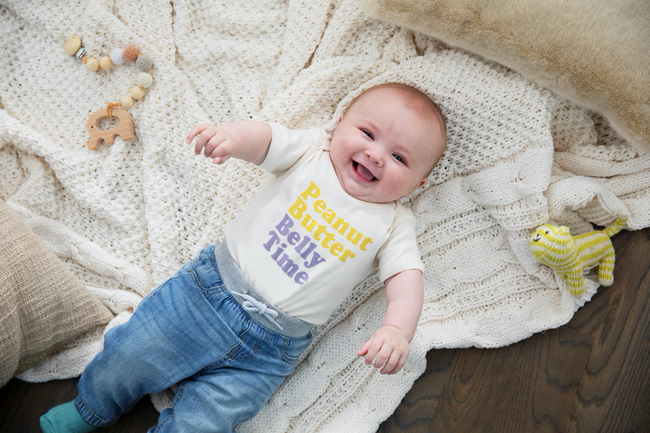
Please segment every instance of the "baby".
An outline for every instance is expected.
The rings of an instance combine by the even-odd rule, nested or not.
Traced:
[[[203,153],[219,165],[232,157],[252,162],[275,175],[259,191],[248,207],[226,226],[224,243],[208,247],[142,301],[128,322],[106,332],[103,350],[86,367],[79,382],[77,399],[52,409],[40,419],[44,432],[83,432],[111,424],[146,394],[159,392],[180,381],[172,406],[161,413],[159,423],[148,432],[232,432],[234,426],[254,416],[293,368],[310,340],[312,326],[322,324],[357,284],[378,267],[379,277],[386,287],[387,310],[382,324],[362,346],[357,354],[385,374],[397,373],[406,361],[423,303],[422,266],[415,237],[415,217],[397,201],[424,184],[444,150],[446,138],[444,120],[434,103],[418,90],[401,84],[387,84],[371,88],[356,98],[340,118],[332,138],[320,129],[293,131],[277,124],[243,121],[218,126],[202,124],[191,129],[186,142],[196,139],[195,154]]]

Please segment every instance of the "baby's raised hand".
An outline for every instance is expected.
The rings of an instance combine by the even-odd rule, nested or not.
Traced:
[[[366,341],[357,355],[360,356],[365,356],[365,364],[370,365],[374,359],[374,367],[381,368],[380,374],[393,374],[398,372],[404,365],[407,359],[409,352],[409,344],[407,334],[399,328],[388,325],[384,325],[373,333],[370,339]]]
[[[211,158],[214,163],[221,164],[228,160],[231,157],[236,144],[232,135],[227,131],[224,128],[209,124],[199,124],[190,131],[187,137],[187,144],[191,143],[194,138],[197,137],[195,144],[195,154],[200,155],[202,148],[205,156]]]

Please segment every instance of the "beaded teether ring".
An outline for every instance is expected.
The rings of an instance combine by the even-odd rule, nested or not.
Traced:
[[[109,70],[115,65],[121,65],[126,61],[135,62],[141,72],[137,77],[137,85],[130,89],[130,93],[122,97],[119,102],[107,102],[106,109],[101,109],[92,113],[88,120],[87,125],[91,138],[87,145],[89,149],[94,150],[98,148],[101,141],[113,145],[115,137],[119,135],[124,140],[133,140],[133,125],[131,115],[127,112],[117,107],[128,109],[134,105],[135,100],[141,100],[144,96],[144,89],[150,87],[153,83],[153,78],[150,73],[153,66],[153,62],[149,58],[142,56],[139,49],[133,45],[122,49],[117,48],[111,51],[110,55],[101,57],[99,61],[94,58],[86,56],[86,50],[83,45],[80,37],[73,35],[66,40],[64,47],[66,54],[70,55],[82,60],[88,70],[92,72],[96,72],[102,69]],[[99,129],[99,121],[108,118],[118,117],[119,123],[114,129],[104,130]]]

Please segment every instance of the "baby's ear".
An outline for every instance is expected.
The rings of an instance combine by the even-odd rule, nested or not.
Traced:
[[[426,179],[422,179],[409,193],[409,194],[411,193],[428,182],[428,178],[424,178]]]

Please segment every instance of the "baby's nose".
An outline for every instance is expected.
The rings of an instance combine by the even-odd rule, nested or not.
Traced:
[[[370,160],[372,162],[381,167],[383,164],[383,160],[378,152],[375,152],[370,149],[367,149],[365,153],[366,155]]]

